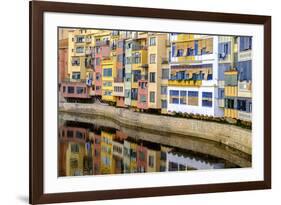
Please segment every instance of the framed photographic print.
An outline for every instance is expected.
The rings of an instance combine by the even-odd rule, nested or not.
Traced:
[[[30,1],[30,203],[34,204],[173,195],[263,189],[271,189],[271,16],[265,16],[174,10],[67,3]]]

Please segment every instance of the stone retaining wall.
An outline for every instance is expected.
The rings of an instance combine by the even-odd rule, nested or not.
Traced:
[[[248,154],[251,154],[252,146],[251,134],[251,130],[244,129],[233,125],[223,124],[214,122],[210,122],[198,120],[180,118],[169,116],[165,116],[141,113],[139,112],[134,112],[128,109],[114,107],[101,104],[92,104],[70,103],[59,103],[59,111],[91,115],[97,115],[113,119],[127,126],[129,126],[151,130],[158,130],[164,132],[179,134],[184,135],[197,137],[222,143],[229,146]]]

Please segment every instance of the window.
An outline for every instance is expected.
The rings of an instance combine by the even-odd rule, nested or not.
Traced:
[[[156,44],[156,38],[155,37],[151,37],[149,43],[150,46],[155,46]]]
[[[67,130],[67,137],[69,138],[73,138],[74,134],[72,130]]]
[[[252,37],[240,37],[240,42],[239,40],[240,46],[239,52],[240,51],[244,51],[252,49]]]
[[[212,92],[202,92],[202,106],[205,107],[212,107]]]
[[[155,93],[156,92],[152,91],[150,93],[150,102],[154,103],[155,101]]]
[[[194,49],[190,48],[187,48],[187,56],[193,56],[194,54]]]
[[[80,64],[80,58],[74,57],[76,58],[72,58],[72,66],[79,66]]]
[[[63,93],[65,93],[66,89],[65,85],[64,87],[63,85]]]
[[[112,82],[110,81],[104,81],[103,84],[104,87],[111,87],[112,86]]]
[[[149,80],[151,83],[155,83],[155,72],[150,72],[149,75]]]
[[[71,152],[74,153],[78,153],[79,151],[79,145],[77,144],[71,144]]]
[[[72,86],[68,86],[67,89],[67,93],[73,94],[74,92],[74,87]]]
[[[141,71],[139,70],[134,70],[133,73],[133,82],[139,82],[137,81],[141,79]]]
[[[177,54],[177,56],[183,56],[183,54],[184,50],[182,49],[178,49]]]
[[[172,104],[179,104],[179,98],[172,98]]]
[[[242,111],[246,111],[246,100],[237,100],[237,109]]]
[[[167,95],[167,86],[161,86],[161,95]]]
[[[105,96],[112,96],[112,91],[105,90],[104,93]]]
[[[234,109],[235,108],[234,103],[234,99],[225,99],[225,107],[230,109]]]
[[[84,88],[82,87],[76,87],[76,93],[79,94],[83,94],[84,92]]]
[[[106,77],[112,77],[112,68],[107,68],[103,69],[103,76]]]
[[[77,36],[76,39],[76,43],[83,43],[85,40],[84,36]]]
[[[141,89],[146,89],[147,87],[147,82],[141,82],[140,81],[139,86]]]
[[[101,79],[101,75],[102,74],[98,73],[96,75],[96,80],[100,80]]]
[[[138,93],[138,89],[136,88],[132,88],[131,91],[131,99],[133,100],[137,100]]]
[[[179,96],[179,91],[177,90],[170,90],[170,96]]]
[[[73,72],[72,75],[72,79],[76,80],[80,80],[80,72]]]
[[[244,61],[238,62],[237,68],[238,66],[239,74],[238,79],[241,81],[248,80],[252,80],[252,61],[250,60],[248,61]]]
[[[96,65],[99,66],[100,64],[100,58],[96,58]]]
[[[198,55],[198,40],[195,40],[194,43],[194,55]]]
[[[84,47],[76,47],[76,53],[83,53],[84,51]]]
[[[169,94],[170,92],[170,97],[169,102],[172,104],[179,104],[179,91],[177,90],[170,90]]]
[[[176,55],[176,47],[173,43],[172,48],[172,57],[175,57]]]
[[[186,101],[187,91],[180,91],[180,104],[186,104]]]
[[[149,166],[150,167],[154,167],[154,156],[149,156],[149,164],[148,162]]]
[[[133,53],[134,64],[140,64],[141,62],[141,58],[140,53],[135,53],[134,55]]]
[[[167,68],[163,69],[162,70],[162,79],[168,79],[169,77],[169,69]]]
[[[96,54],[99,54],[101,52],[101,48],[100,47],[96,47]]]
[[[156,55],[154,54],[150,54],[150,64],[155,64],[156,62]]]
[[[81,139],[83,139],[83,135],[84,136],[82,132],[78,131],[76,131],[76,138]]]
[[[145,95],[141,95],[140,98],[140,102],[145,103],[146,103],[147,99],[146,101],[146,96]]]
[[[221,59],[225,59],[225,57],[229,54],[230,54],[231,45],[230,42],[227,42],[223,43],[219,43],[218,50],[219,54],[219,58]]]
[[[188,105],[198,106],[198,92],[196,91],[188,91]]]
[[[167,108],[167,100],[161,100],[161,108]]]

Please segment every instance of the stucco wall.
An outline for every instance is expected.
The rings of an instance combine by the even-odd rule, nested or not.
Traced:
[[[197,137],[222,143],[246,153],[251,154],[252,147],[251,132],[250,130],[245,129],[232,125],[204,121],[164,116],[147,114],[136,112],[131,111],[127,109],[114,107],[100,104],[89,104],[67,103],[60,103],[59,106],[60,111],[74,112],[82,114],[104,116],[118,121],[128,126],[131,126],[141,128],[157,130],[164,132],[179,134],[184,135]]]

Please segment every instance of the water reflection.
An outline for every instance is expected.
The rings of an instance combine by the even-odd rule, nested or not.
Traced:
[[[132,135],[132,132],[127,132],[111,127],[100,126],[96,124],[74,121],[69,121],[61,120],[59,128],[59,176],[97,175],[104,174],[138,173],[147,172],[183,171],[190,170],[233,168],[238,168],[243,166],[245,159],[232,154],[229,158],[234,160],[230,161],[204,152],[204,144],[201,144],[202,153],[197,151],[185,149],[179,146],[174,146],[174,143],[166,144],[149,141]],[[199,145],[195,144],[191,144],[191,140],[186,142],[193,147],[200,147],[200,141]],[[218,145],[212,146],[212,148],[216,149]],[[144,133],[145,136],[149,136],[149,133]],[[209,148],[206,144],[205,148],[208,150]],[[176,137],[173,142],[177,143]],[[223,153],[230,151],[226,149]],[[164,137],[159,135],[159,139]]]

